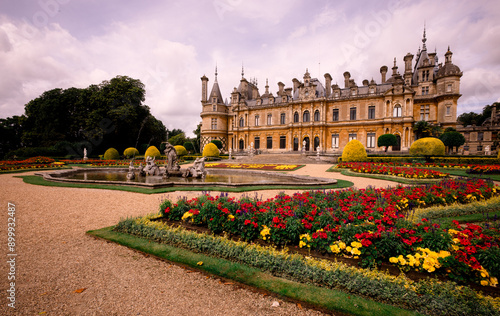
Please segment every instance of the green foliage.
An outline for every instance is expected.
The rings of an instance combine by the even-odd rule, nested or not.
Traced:
[[[178,156],[183,156],[187,155],[187,151],[185,147],[180,145],[178,145],[174,146],[174,147]]]
[[[365,149],[361,142],[358,140],[352,139],[354,140],[349,141],[345,147],[344,148],[342,154],[342,162],[359,162],[366,161],[367,159],[367,154]]]
[[[440,156],[445,155],[445,146],[442,141],[437,138],[431,137],[426,137],[417,140],[411,145],[410,150],[410,155],[421,156]]]
[[[216,145],[213,143],[209,143],[204,146],[202,156],[205,157],[219,157],[220,152]]]
[[[130,147],[126,149],[125,148],[123,155],[127,158],[132,158],[139,155],[139,151],[135,148],[134,147]]]
[[[439,125],[435,125],[426,121],[417,121],[419,122],[415,122],[413,128],[417,138],[418,139],[426,137],[437,137],[442,133],[442,129]]]
[[[161,154],[159,150],[154,146],[150,146],[146,151],[144,157],[150,157],[157,158],[157,159],[161,158]]]
[[[394,134],[384,134],[380,136],[379,137],[377,141],[377,146],[380,147],[385,147],[385,152],[386,150],[386,153],[389,146],[394,146],[398,145],[397,138]]]
[[[116,160],[120,158],[119,152],[114,148],[109,148],[104,154],[103,158],[106,160]]]
[[[212,140],[211,143],[213,143],[218,147],[216,148],[221,149],[223,148],[223,144],[222,141],[218,140]]]
[[[183,145],[185,141],[186,143],[186,138],[184,132],[182,132],[174,136],[169,138],[168,141],[168,142],[174,146],[179,145]]]
[[[189,152],[187,153],[192,153],[195,149],[193,143],[190,141],[188,141],[183,144],[184,148]]]
[[[478,126],[482,125],[485,120],[491,117],[491,113],[492,111],[495,107],[496,106],[500,105],[500,103],[496,102],[491,105],[486,105],[483,109],[482,113],[478,114],[473,112],[463,113],[457,117],[457,122],[461,123],[465,128],[465,126],[474,125]]]
[[[76,157],[82,157],[82,147],[87,148],[89,154],[93,152],[97,153],[104,152],[108,147],[125,148],[130,144],[149,142],[154,143],[159,143],[165,135],[165,128],[162,123],[152,116],[148,107],[142,104],[145,99],[145,90],[142,81],[125,76],[117,76],[108,81],[85,88],[53,89],[45,92],[25,105],[25,114],[17,119],[11,118],[16,122],[4,122],[11,126],[4,129],[0,123],[0,153],[4,146],[3,134],[7,135],[7,146],[13,151],[12,141],[16,142],[18,147],[22,144],[26,147],[50,147],[60,142],[68,142],[64,155]],[[74,146],[79,142],[85,142],[84,146]]]
[[[465,143],[465,137],[460,133],[456,131],[450,131],[442,134],[439,138],[444,144],[447,147],[452,150],[454,146],[457,149]]]

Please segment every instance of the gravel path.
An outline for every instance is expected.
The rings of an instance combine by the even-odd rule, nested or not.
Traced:
[[[86,231],[116,224],[121,218],[156,212],[161,198],[176,200],[179,196],[195,197],[201,192],[177,192],[153,195],[107,190],[35,186],[26,184],[14,174],[0,175],[1,226],[0,233],[2,262],[0,266],[1,314],[6,315],[323,315],[319,312],[302,308],[291,302],[284,302],[277,298],[257,293],[247,289],[225,284],[218,279],[195,272],[190,274],[183,268],[138,253],[121,246],[87,236]],[[16,230],[15,271],[16,309],[9,308],[6,294],[9,289],[7,255],[7,202],[15,203]],[[329,166],[313,164],[300,169],[292,173],[350,180],[359,188],[369,185],[385,187],[394,183],[386,181],[342,176],[338,173],[325,173]],[[277,195],[278,190],[258,191],[259,197],[267,198]],[[279,307],[272,307],[275,301],[280,301]],[[243,194],[231,193],[229,195],[238,197]],[[252,192],[245,194],[254,196]]]

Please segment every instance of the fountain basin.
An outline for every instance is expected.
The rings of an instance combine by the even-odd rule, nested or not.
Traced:
[[[129,168],[77,168],[79,169],[62,170],[40,173],[36,174],[43,177],[45,180],[59,182],[89,184],[99,184],[144,187],[153,189],[171,187],[195,187],[199,188],[208,187],[240,187],[263,186],[273,186],[316,187],[320,188],[323,186],[336,184],[338,180],[332,179],[320,178],[263,171],[241,170],[209,169],[204,179],[191,178],[185,178],[178,176],[167,178],[166,179],[161,176],[138,176],[133,180],[128,180],[126,176]]]

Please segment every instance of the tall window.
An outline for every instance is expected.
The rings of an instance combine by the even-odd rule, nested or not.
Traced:
[[[479,141],[483,141],[483,137],[484,133],[482,132],[478,132],[477,135],[477,140]]]
[[[217,128],[217,118],[212,118],[211,121],[211,128],[212,130],[216,130]]]
[[[451,92],[452,90],[452,84],[448,84],[447,87],[446,92]]]
[[[423,120],[428,121],[429,119],[430,105],[421,105],[420,108],[420,120]]]
[[[240,127],[244,127],[245,121],[244,123],[244,119],[242,116],[239,121],[239,125]]]
[[[303,116],[303,122],[309,122],[310,120],[310,115],[309,111],[305,110],[307,111],[304,111]]]
[[[282,124],[282,125],[286,123],[286,117],[285,113],[281,113],[280,116],[280,124]]]
[[[332,148],[339,148],[339,134],[332,134]]]
[[[368,109],[368,119],[375,119],[375,106],[369,106]]]
[[[314,121],[320,121],[320,114],[319,110],[316,110],[314,113]]]
[[[356,120],[356,109],[357,108],[354,107],[350,108],[350,120]]]
[[[394,107],[393,112],[393,117],[401,117],[402,115],[402,110],[401,105],[398,104]]]
[[[337,109],[333,109],[332,121],[338,121],[339,119],[339,110]]]
[[[428,86],[426,87],[422,87],[422,95],[428,95],[429,93],[429,88]]]
[[[273,144],[272,138],[273,137],[269,136],[267,138],[267,149],[272,149],[273,145],[272,142]]]
[[[300,122],[299,121],[299,116],[298,112],[295,112],[294,115],[294,120],[293,118],[294,123]]]
[[[254,148],[257,149],[255,150],[260,149],[260,137],[258,136],[257,135],[254,139]]]
[[[285,149],[286,147],[286,136],[280,136],[280,149]]]
[[[259,126],[259,117],[260,119],[259,115],[255,115],[255,126]]]
[[[375,148],[375,133],[367,133],[367,148]]]
[[[217,109],[217,105],[214,104],[213,107],[213,111],[216,111]]]
[[[267,125],[272,125],[272,114],[268,114],[267,117]]]
[[[447,106],[446,109],[446,116],[450,116],[451,114],[451,106]]]
[[[348,140],[350,141],[356,139],[357,139],[357,134],[355,133],[349,133],[349,137]]]

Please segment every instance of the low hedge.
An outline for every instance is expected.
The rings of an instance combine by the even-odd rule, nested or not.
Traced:
[[[433,279],[414,281],[407,278],[402,274],[397,277],[391,276],[384,272],[350,267],[342,263],[311,258],[270,247],[264,247],[239,241],[233,241],[223,237],[216,236],[187,231],[179,227],[173,228],[164,223],[151,221],[156,214],[152,214],[143,218],[131,218],[120,221],[114,229],[120,232],[142,237],[153,241],[167,244],[248,265],[271,273],[276,276],[284,277],[303,283],[310,283],[329,288],[335,288],[357,294],[429,315],[499,315],[500,299],[481,295],[467,287],[459,286],[452,282],[443,282]]]
[[[427,162],[443,163],[466,164],[491,164],[500,163],[500,159],[492,157],[472,157],[462,156],[458,157],[440,156],[431,156]],[[423,157],[411,156],[368,156],[367,161],[370,162],[403,162],[407,163],[418,162],[426,162]]]

